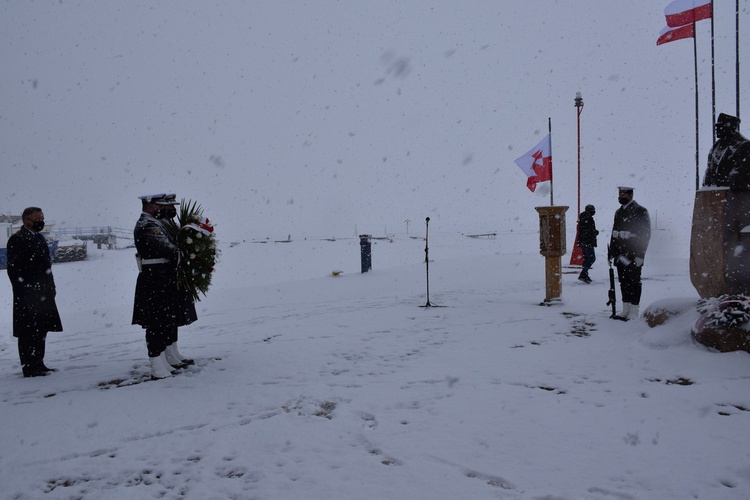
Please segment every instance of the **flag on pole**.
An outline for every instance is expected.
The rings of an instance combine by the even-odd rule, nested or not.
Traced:
[[[712,18],[712,9],[711,0],[674,0],[665,8],[664,12],[668,27],[677,27],[682,26],[706,19]]]
[[[527,186],[530,191],[534,192],[538,182],[552,181],[551,133],[544,138],[537,145],[522,156],[516,159],[515,162],[527,176]]]
[[[682,26],[674,28],[670,27],[665,27],[660,33],[656,45],[659,45],[686,38],[693,38],[695,35],[694,24],[690,24]]]

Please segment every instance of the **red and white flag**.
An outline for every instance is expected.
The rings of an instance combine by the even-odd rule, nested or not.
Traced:
[[[664,12],[668,27],[679,27],[712,17],[712,5],[711,0],[674,0],[665,8]]]
[[[657,40],[657,46],[666,43],[686,38],[693,38],[695,35],[694,24],[690,24],[681,26],[674,28],[666,27],[661,31]]]
[[[213,225],[208,221],[210,220],[204,217],[201,217],[196,221],[186,225],[186,227],[196,230],[207,236],[210,236],[214,229]]]
[[[534,192],[538,183],[552,180],[551,133],[544,138],[537,145],[522,156],[515,160],[515,162],[527,176],[527,186],[530,191]]]

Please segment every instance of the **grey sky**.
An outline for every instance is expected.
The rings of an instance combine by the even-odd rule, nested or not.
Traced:
[[[572,206],[568,217],[574,220],[577,200],[575,92],[582,91],[582,203],[597,204],[600,225],[608,226],[616,206],[616,185],[626,183],[636,186],[636,197],[663,228],[689,228],[695,182],[695,148],[692,40],[683,40],[657,47],[654,43],[664,23],[663,9],[668,1],[543,1],[401,2],[9,1],[0,6],[0,96],[0,159],[7,180],[0,185],[0,212],[17,213],[27,205],[42,205],[48,218],[62,224],[132,227],[139,211],[137,195],[164,190],[199,201],[225,238],[333,235],[405,231],[404,220],[421,221],[430,216],[435,230],[481,231],[536,226],[536,206],[550,203],[546,186],[531,194],[514,160],[546,134],[548,116],[552,118],[555,204]],[[717,111],[735,112],[733,13],[728,4],[717,6]],[[699,24],[701,107],[701,177],[711,140],[709,22]],[[742,23],[750,25],[750,13],[742,12]]]

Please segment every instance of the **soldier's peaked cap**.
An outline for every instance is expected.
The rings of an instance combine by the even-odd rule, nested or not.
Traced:
[[[734,116],[723,113],[720,113],[717,119],[717,124],[725,124],[730,125],[734,127],[738,127],[741,121],[739,118]]]
[[[634,189],[633,187],[623,186],[618,186],[618,191],[620,192],[633,193]]]
[[[141,199],[143,203],[150,203],[162,205],[177,205],[181,204],[176,200],[176,194],[172,193],[159,193],[157,194],[153,194],[140,196],[139,199]]]

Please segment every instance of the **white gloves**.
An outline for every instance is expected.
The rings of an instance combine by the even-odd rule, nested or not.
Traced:
[[[629,231],[618,231],[614,230],[616,231],[612,231],[612,236],[616,238],[625,239],[629,239],[636,236],[635,234]]]
[[[639,257],[635,257],[632,261],[623,255],[621,255],[615,258],[615,263],[619,263],[625,266],[629,266],[631,263],[638,267],[642,267],[644,263],[644,259]]]

